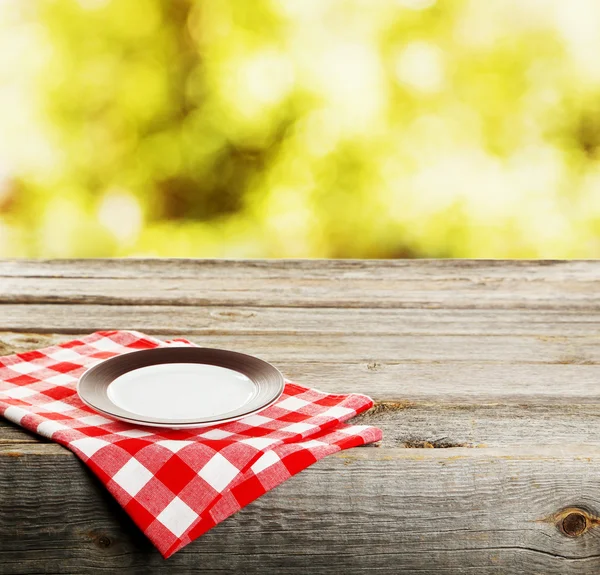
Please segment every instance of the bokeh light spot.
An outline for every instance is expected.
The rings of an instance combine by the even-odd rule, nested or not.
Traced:
[[[434,45],[423,41],[416,41],[408,44],[400,54],[397,59],[395,69],[396,76],[399,82],[419,91],[424,92],[434,92],[438,91],[443,87],[444,77],[442,54],[441,50]]]
[[[142,212],[138,201],[133,195],[124,190],[114,189],[108,191],[103,197],[98,209],[98,221],[120,241],[126,243],[132,243],[138,236],[142,227],[143,221]]]

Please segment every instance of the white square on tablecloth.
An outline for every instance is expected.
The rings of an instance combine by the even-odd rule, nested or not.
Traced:
[[[47,354],[49,357],[60,362],[70,361],[75,360],[80,360],[82,356],[78,353],[70,349],[61,348],[56,351]]]
[[[272,419],[259,415],[255,414],[247,417],[238,421],[241,423],[250,426],[260,426],[264,425],[273,421]]]
[[[252,465],[251,469],[256,475],[260,472],[274,464],[279,462],[280,460],[279,456],[273,451],[268,451],[263,455]]]
[[[208,463],[198,472],[199,476],[220,493],[225,489],[238,474],[239,470],[223,456],[219,453],[215,453]]]
[[[22,418],[29,414],[29,412],[17,406],[11,405],[6,409],[4,413],[4,417],[20,425]]]
[[[23,374],[27,374],[37,370],[43,369],[43,366],[24,361],[22,362],[7,366],[9,369],[17,372]]]
[[[100,439],[93,437],[88,437],[80,439],[70,442],[70,445],[78,449],[84,453],[88,457],[90,457],[104,446],[110,445],[110,443]]]
[[[104,351],[112,351],[119,352],[123,350],[123,345],[119,344],[108,338],[103,338],[94,342],[90,342],[89,345],[97,349]]]
[[[46,437],[51,438],[54,432],[62,430],[67,430],[71,428],[55,421],[51,420],[47,420],[39,424],[37,428],[37,433]]]
[[[328,444],[327,443],[316,440],[307,440],[309,441],[299,442],[298,441],[297,445],[307,449],[318,447],[328,446]]]
[[[57,385],[67,385],[77,381],[77,378],[71,375],[62,373],[45,379],[46,382]]]
[[[257,449],[263,449],[277,442],[277,439],[262,437],[253,437],[251,438],[247,438],[239,441],[241,443],[252,446]]]
[[[218,429],[214,429],[200,434],[200,437],[213,440],[223,439],[231,436],[233,433],[224,430]]]
[[[138,438],[150,435],[154,435],[153,434],[152,432],[145,431],[138,429],[132,429],[128,430],[115,432],[118,436],[119,435],[131,438]]]
[[[10,397],[14,399],[22,399],[30,396],[40,392],[33,390],[29,387],[25,386],[17,386],[17,387],[3,391],[3,393]]]
[[[113,420],[103,417],[99,415],[92,415],[80,418],[79,417],[79,421],[87,425],[94,426],[104,425],[113,421]]]
[[[162,512],[156,518],[177,537],[181,536],[200,515],[195,512],[184,502],[176,496]]]
[[[277,408],[282,408],[289,411],[296,411],[309,404],[309,402],[304,400],[297,397],[292,396],[276,404]]]
[[[321,417],[341,418],[341,417],[352,414],[356,411],[342,406],[333,406],[323,413],[322,412]]]
[[[347,427],[343,427],[337,430],[340,433],[342,433],[346,435],[351,435],[358,434],[368,429],[370,429],[370,426],[366,425],[351,425]]]
[[[67,411],[76,409],[78,409],[74,406],[58,400],[39,406],[42,408],[50,412],[57,413],[63,413]]]
[[[292,433],[303,433],[310,430],[315,428],[317,426],[310,424],[305,423],[297,422],[299,423],[294,423],[288,426],[281,429],[281,431]]]
[[[144,487],[153,476],[151,472],[138,461],[134,458],[131,458],[112,478],[117,484],[133,497]]]

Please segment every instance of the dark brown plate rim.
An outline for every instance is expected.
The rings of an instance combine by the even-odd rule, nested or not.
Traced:
[[[271,364],[259,358],[239,352],[215,348],[176,346],[133,351],[107,359],[93,366],[83,373],[77,382],[77,391],[82,401],[91,408],[108,416],[142,425],[167,427],[180,425],[187,426],[205,426],[232,421],[251,415],[273,404],[283,393],[285,381],[280,371]],[[143,418],[138,414],[126,410],[114,404],[107,395],[108,386],[119,376],[139,368],[168,363],[195,363],[218,366],[234,370],[247,376],[259,389],[258,395],[247,404],[237,409],[211,417],[187,419],[173,418]]]

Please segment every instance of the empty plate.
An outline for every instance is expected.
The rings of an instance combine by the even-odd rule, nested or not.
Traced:
[[[131,352],[108,359],[87,370],[79,379],[77,390],[82,401],[93,409],[113,418],[141,425],[161,427],[203,427],[236,420],[260,411],[275,402],[283,393],[284,377],[274,366],[253,356],[219,349],[184,347],[168,347]]]

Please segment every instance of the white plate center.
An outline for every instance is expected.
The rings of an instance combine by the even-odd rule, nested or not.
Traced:
[[[217,366],[193,363],[171,363],[149,366],[133,370],[118,377],[110,383],[107,389],[107,395],[114,404],[121,408],[141,416],[164,419],[200,419],[226,413],[239,408],[247,403],[257,391],[255,383],[240,372]]]

